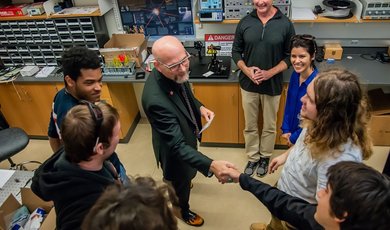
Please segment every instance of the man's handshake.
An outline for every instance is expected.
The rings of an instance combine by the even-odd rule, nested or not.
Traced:
[[[238,171],[235,165],[227,161],[219,160],[213,160],[210,167],[210,171],[214,173],[214,174],[218,179],[219,182],[223,184],[225,183],[238,182],[233,179],[235,178],[230,177],[229,173],[226,172],[235,171],[239,172]]]

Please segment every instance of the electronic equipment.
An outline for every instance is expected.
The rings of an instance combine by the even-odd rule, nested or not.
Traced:
[[[390,19],[390,0],[360,0],[363,6],[362,15],[362,19]]]
[[[223,21],[223,11],[221,10],[217,11],[199,11],[199,20],[202,22],[210,22]]]
[[[285,16],[290,17],[291,0],[274,0],[273,3],[273,5],[279,8],[279,9]]]
[[[222,0],[199,0],[199,9],[202,10],[210,10],[217,9],[221,10],[222,8]]]
[[[253,11],[253,0],[225,0],[224,4],[225,8],[225,19],[229,20],[232,19],[240,19],[242,18]],[[274,6],[278,7],[280,11],[288,17],[290,16],[290,14],[291,0],[274,0],[273,3]]]
[[[194,47],[198,52],[198,57],[200,61],[202,58],[202,53],[201,55],[202,51],[201,53],[203,47],[204,47],[203,43],[200,41],[195,41],[194,43]]]
[[[353,1],[345,0],[333,1],[335,0],[323,0],[322,4],[323,3],[325,10],[323,13],[319,14],[321,16],[334,19],[344,19],[351,18],[353,15],[352,11],[356,6],[356,5]]]
[[[223,9],[222,0],[199,0],[199,11],[198,13],[199,21],[204,22],[212,22],[223,21]]]
[[[388,53],[384,52],[377,52],[376,57],[376,59],[382,63],[386,63],[390,62],[390,58]]]
[[[225,8],[225,19],[229,20],[232,19],[240,19],[247,15],[248,14],[253,11],[253,1],[251,0],[225,0],[224,4]]]

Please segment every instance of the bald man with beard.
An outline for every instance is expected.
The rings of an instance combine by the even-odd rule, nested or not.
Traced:
[[[142,104],[152,128],[152,141],[157,164],[161,166],[163,173],[164,179],[170,182],[173,186],[179,199],[179,206],[181,210],[181,217],[188,225],[195,226],[201,226],[204,222],[203,218],[190,210],[189,203],[191,181],[195,176],[198,171],[209,178],[214,174],[222,184],[226,182],[231,178],[221,175],[221,172],[229,167],[236,167],[229,162],[212,160],[208,157],[197,150],[198,142],[202,139],[198,131],[202,129],[201,117],[208,121],[214,117],[214,113],[205,107],[194,96],[188,84],[190,55],[184,48],[180,41],[176,38],[172,36],[164,36],[156,41],[152,48],[152,52],[155,58],[154,69],[146,81],[142,97]]]

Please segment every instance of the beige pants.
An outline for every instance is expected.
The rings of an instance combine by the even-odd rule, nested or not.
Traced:
[[[250,161],[257,161],[260,159],[260,155],[270,157],[274,149],[275,140],[276,136],[276,127],[277,113],[279,106],[280,99],[280,95],[276,96],[271,96],[263,94],[248,92],[242,89],[241,89],[243,112],[244,110],[245,126],[244,132],[245,144],[245,150],[248,157]],[[260,140],[258,128],[258,121],[260,109],[261,104],[261,111],[263,111],[263,127]]]

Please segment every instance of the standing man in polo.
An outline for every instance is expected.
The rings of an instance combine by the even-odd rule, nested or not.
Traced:
[[[232,57],[235,62],[241,71],[239,78],[240,83],[245,122],[244,139],[245,137],[245,151],[248,156],[248,162],[245,169],[245,174],[252,175],[256,169],[257,176],[262,177],[267,174],[269,160],[274,149],[276,134],[276,121],[283,81],[283,71],[287,69],[291,64],[289,56],[289,46],[291,37],[296,34],[294,28],[290,20],[277,8],[272,5],[273,0],[253,0],[254,10],[240,21],[236,29],[235,38],[232,49]],[[262,110],[263,122],[263,129],[260,137],[258,127],[258,120],[260,109]]]

